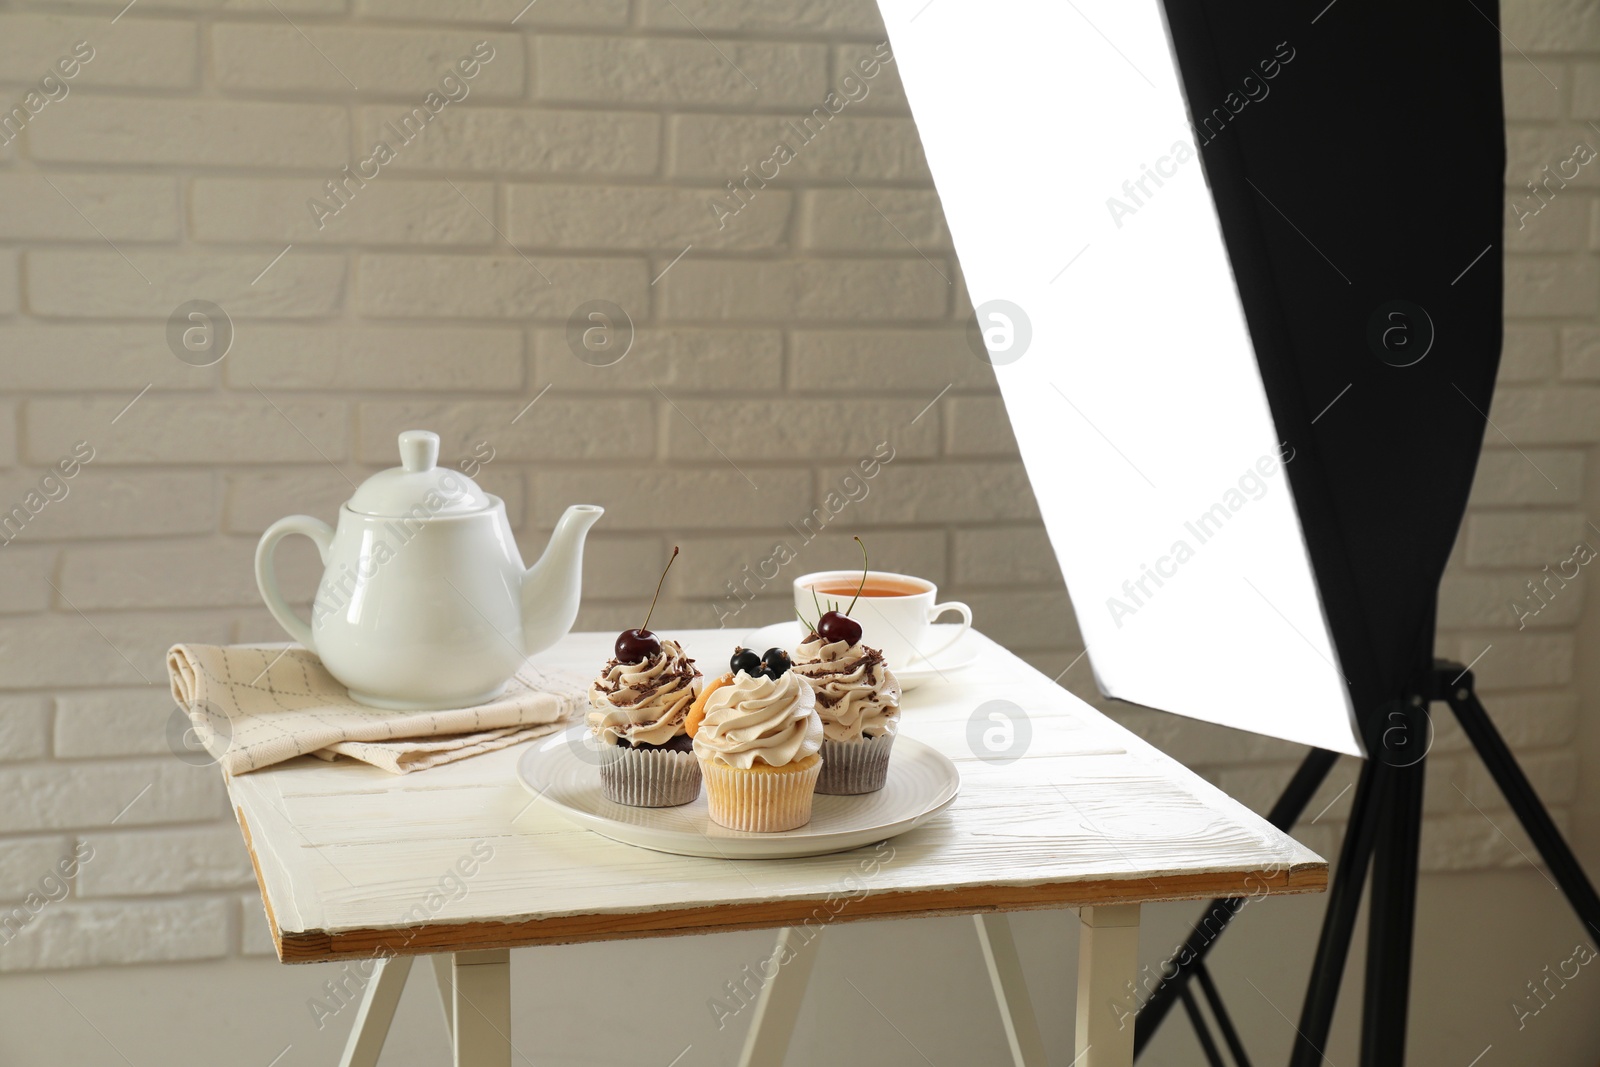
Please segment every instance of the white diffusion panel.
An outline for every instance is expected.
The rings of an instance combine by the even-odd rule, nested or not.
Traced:
[[[1204,720],[1350,754],[1361,752],[1347,690],[1320,603],[1281,457],[1294,457],[1277,439],[1184,104],[1158,0],[1052,0],[1048,2],[880,0],[895,55],[1018,441],[1101,688],[1109,695]],[[1266,55],[1238,99],[1292,73],[1292,48]],[[1237,100],[1196,102],[1195,112],[1231,114]]]

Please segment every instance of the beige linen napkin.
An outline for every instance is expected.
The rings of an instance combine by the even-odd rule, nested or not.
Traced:
[[[572,673],[525,664],[500,698],[471,708],[439,711],[394,711],[372,708],[355,702],[313,653],[301,647],[179,644],[168,650],[168,666],[174,700],[189,714],[197,735],[228,774],[243,774],[307,753],[331,760],[345,755],[399,774],[419,770],[514,744],[559,729],[584,703],[587,679]]]

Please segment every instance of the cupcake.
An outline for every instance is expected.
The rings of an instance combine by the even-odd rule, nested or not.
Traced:
[[[898,728],[900,687],[880,651],[861,643],[859,625],[852,640],[831,640],[812,632],[799,647],[793,671],[805,677],[816,691],[816,709],[823,725],[824,739],[821,750],[824,766],[816,787],[819,794],[852,795],[881,790],[886,780],[890,751]]]
[[[862,643],[862,626],[847,614],[855,605],[854,598],[844,612],[835,605],[826,612],[818,601],[818,618],[798,650],[793,670],[807,678],[816,690],[816,702],[825,737],[821,750],[824,764],[816,792],[835,795],[854,795],[880,790],[886,781],[890,752],[899,723],[900,685],[888,667],[881,652]],[[865,545],[862,584],[866,584]]]
[[[788,654],[776,649],[782,668],[774,656],[757,674],[740,669],[706,684],[690,713],[687,726],[705,783],[710,817],[720,825],[739,831],[776,832],[798,828],[810,821],[814,788],[822,766],[823,727],[815,709],[816,697],[809,682],[789,669]]]
[[[615,642],[613,655],[587,692],[591,710],[586,720],[600,747],[599,769],[604,795],[613,802],[642,807],[660,807],[687,804],[700,794],[701,773],[686,730],[686,719],[695,700],[698,671],[677,642],[659,637],[648,630],[649,613],[642,628],[622,632]]]

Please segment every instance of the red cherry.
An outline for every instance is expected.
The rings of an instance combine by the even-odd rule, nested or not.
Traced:
[[[640,663],[662,652],[660,640],[649,630],[638,628],[623,631],[616,640],[614,647],[615,656],[619,663],[628,664]]]
[[[616,640],[614,651],[618,663],[629,664],[641,663],[660,653],[662,649],[660,641],[647,627],[666,575],[679,552],[678,546],[674,546],[672,554],[662,574],[644,623],[640,628],[623,631]]]
[[[861,640],[862,629],[859,623],[842,612],[830,611],[823,614],[818,620],[816,631],[819,637],[830,643],[842,641],[852,646]]]

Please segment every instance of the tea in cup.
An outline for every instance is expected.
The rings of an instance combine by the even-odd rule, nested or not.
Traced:
[[[818,571],[794,579],[794,603],[799,615],[815,623],[820,613],[835,608],[844,612],[854,598],[855,606],[847,613],[862,626],[864,643],[883,651],[891,668],[921,666],[956,643],[971,627],[971,609],[963,602],[937,602],[937,585],[916,576],[883,571]],[[930,625],[945,612],[957,612],[961,617],[961,625],[953,635],[934,634]]]

